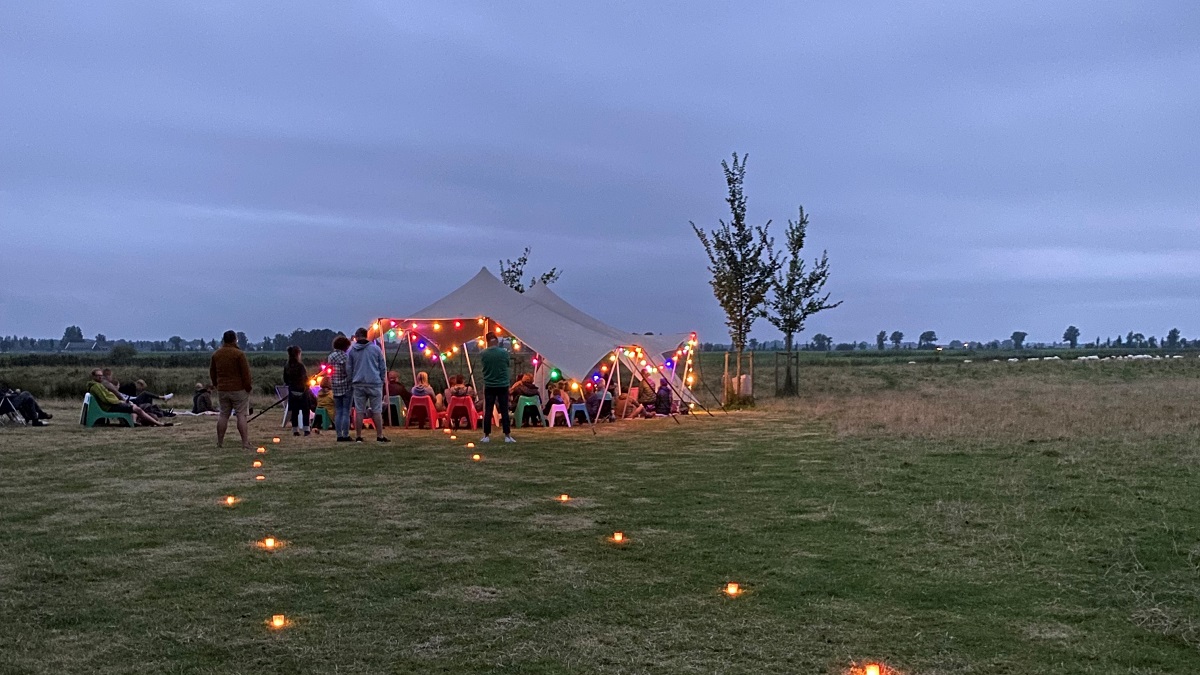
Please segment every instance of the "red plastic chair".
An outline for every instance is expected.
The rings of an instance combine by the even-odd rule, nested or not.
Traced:
[[[475,408],[474,401],[470,396],[452,396],[449,400],[445,414],[445,418],[449,423],[455,420],[465,417],[468,419],[470,429],[475,429],[479,427],[479,415]]]
[[[438,415],[433,398],[429,396],[412,396],[408,406],[405,428],[416,425],[421,429],[427,422],[431,429],[437,429]],[[423,415],[417,411],[424,411]]]

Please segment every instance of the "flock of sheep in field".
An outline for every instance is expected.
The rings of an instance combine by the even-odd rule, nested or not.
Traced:
[[[1143,354],[1134,355],[1111,355],[1103,358],[1097,355],[1086,355],[1078,356],[1074,360],[1078,362],[1089,361],[1133,360],[1160,360],[1183,359],[1183,355],[1164,355],[1166,356]],[[1060,357],[1056,355],[1045,357],[1031,357],[1024,359],[1014,357],[1006,359],[1008,363],[1018,363],[1024,361],[1063,361]],[[962,363],[972,363],[973,359],[964,359]],[[917,364],[917,361],[908,361],[909,365]],[[1001,362],[1001,359],[992,359],[992,362]]]

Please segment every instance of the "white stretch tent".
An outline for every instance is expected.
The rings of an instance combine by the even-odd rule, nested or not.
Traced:
[[[659,355],[654,360],[661,364],[662,354],[676,349],[687,337],[665,346],[679,336],[639,335],[613,328],[576,308],[541,284],[522,294],[508,287],[484,267],[470,280],[442,298],[402,319],[397,328],[408,329],[415,324],[417,333],[437,342],[440,336],[431,328],[448,333],[442,347],[473,340],[487,330],[499,326],[504,334],[514,336],[529,349],[535,351],[561,371],[566,378],[585,382],[595,366],[620,348],[639,347],[648,353]],[[673,375],[671,379],[679,394],[691,402],[696,397]],[[450,327],[457,319],[468,324],[451,339]],[[463,339],[463,331],[474,331],[470,339]]]

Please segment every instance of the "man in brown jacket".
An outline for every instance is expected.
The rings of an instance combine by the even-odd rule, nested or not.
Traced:
[[[237,346],[237,334],[231,330],[223,333],[223,345],[213,353],[210,362],[210,379],[218,394],[219,414],[217,425],[217,447],[222,447],[231,411],[236,413],[236,426],[240,435],[243,449],[250,449],[247,418],[249,406],[249,395],[252,390],[252,382],[248,361],[243,351]]]

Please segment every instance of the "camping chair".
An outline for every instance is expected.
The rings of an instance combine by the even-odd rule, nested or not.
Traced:
[[[283,414],[281,423],[281,427],[286,427],[288,422],[289,402],[288,404],[289,391],[287,385],[276,385],[275,390],[277,401],[282,400],[283,402]]]
[[[8,394],[4,394],[0,399],[0,424],[6,425],[17,425],[22,426],[27,422],[17,409],[13,400],[15,396]]]
[[[458,429],[457,422],[459,419],[466,418],[470,429],[475,429],[479,427],[479,418],[475,407],[474,400],[468,396],[452,396],[449,400],[445,414],[448,426],[454,429]]]
[[[408,406],[405,429],[415,424],[421,429],[427,421],[431,429],[436,429],[438,424],[438,416],[433,398],[429,396],[412,396]],[[424,411],[423,415],[417,413],[419,411]]]

